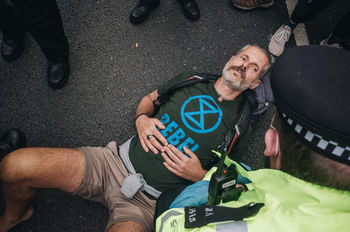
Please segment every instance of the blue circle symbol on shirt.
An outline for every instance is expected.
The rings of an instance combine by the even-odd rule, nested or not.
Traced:
[[[222,118],[222,111],[211,96],[205,95],[201,95],[195,96],[189,98],[183,105],[181,109],[181,114],[182,120],[185,126],[191,130],[197,133],[209,133],[213,131],[218,127],[221,122]],[[191,102],[191,111],[186,111],[186,107],[190,104]],[[209,124],[204,122],[210,117],[212,122],[208,125]],[[200,107],[196,110],[193,110],[193,105]],[[213,120],[213,116],[215,116],[217,121]]]

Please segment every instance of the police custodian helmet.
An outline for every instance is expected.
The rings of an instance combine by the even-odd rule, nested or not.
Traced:
[[[345,50],[336,48],[316,45],[296,47],[288,50],[281,56],[277,60],[271,72],[271,84],[277,107],[285,124],[292,128],[296,135],[304,144],[317,153],[342,163],[350,165],[350,52]]]

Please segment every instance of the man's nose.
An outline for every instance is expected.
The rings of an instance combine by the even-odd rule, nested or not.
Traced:
[[[242,66],[243,69],[246,70],[249,64],[249,62],[247,61],[245,61]]]

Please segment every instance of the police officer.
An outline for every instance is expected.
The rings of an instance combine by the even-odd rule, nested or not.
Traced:
[[[69,45],[63,27],[60,13],[56,1],[54,0],[0,0],[0,29],[3,35],[3,40],[1,44],[1,54],[4,60],[9,62],[15,60],[20,56],[24,49],[24,33],[28,30],[40,47],[46,57],[48,63],[47,70],[47,74],[49,86],[54,89],[62,88],[68,80],[70,72],[69,59],[68,61]]]
[[[264,154],[269,160],[270,168],[247,172],[234,161],[228,162],[236,167],[237,172],[251,181],[246,191],[241,194],[239,198],[219,205],[227,206],[226,213],[217,207],[195,207],[187,208],[186,219],[182,207],[197,204],[203,200],[197,197],[203,194],[206,181],[201,181],[184,190],[172,204],[174,208],[163,213],[157,220],[156,231],[181,231],[185,227],[205,226],[203,232],[210,228],[224,231],[350,231],[350,106],[350,92],[348,88],[350,84],[350,53],[345,50],[315,45],[315,46],[298,47],[288,50],[276,61],[271,74],[271,83],[276,101],[277,111],[271,125],[265,135],[266,148]],[[202,192],[198,194],[194,185],[198,185]],[[207,179],[212,173],[208,172]]]

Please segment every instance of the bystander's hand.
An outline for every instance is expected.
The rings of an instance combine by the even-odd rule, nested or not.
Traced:
[[[160,132],[157,128],[157,127],[161,129],[165,129],[165,127],[162,122],[155,118],[151,118],[146,115],[142,115],[136,119],[135,124],[139,138],[139,139],[144,150],[147,152],[150,150],[155,154],[158,154],[159,151],[163,152],[165,148],[164,146],[168,145],[168,143],[166,139]]]
[[[191,150],[186,147],[183,148],[186,155],[172,145],[169,144],[161,154],[165,161],[163,163],[166,168],[171,172],[180,177],[191,181],[196,182],[203,179],[206,173],[201,164],[198,158]]]

